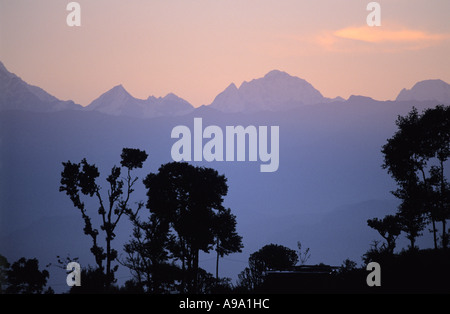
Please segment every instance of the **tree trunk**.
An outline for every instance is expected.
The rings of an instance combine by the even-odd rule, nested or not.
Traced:
[[[217,252],[216,267],[216,280],[218,280],[219,276],[218,277],[219,263],[219,252]]]
[[[448,240],[446,232],[446,220],[445,217],[442,221],[443,228],[442,235],[442,245],[444,249],[446,249],[448,245]]]
[[[185,293],[186,291],[186,260],[187,254],[184,246],[184,242],[181,238],[181,246],[182,254],[181,252],[182,258],[181,256],[182,264],[182,276],[181,289],[182,293]]]
[[[196,294],[198,293],[198,273],[199,255],[199,249],[195,249],[194,251],[193,270],[193,293]]]
[[[219,277],[218,277],[219,261],[219,239],[217,239],[217,242],[216,246],[217,244],[216,250],[217,254],[216,263],[216,279],[217,281]]]
[[[415,246],[415,237],[410,236],[409,241],[410,239],[410,250],[413,251]]]
[[[106,266],[106,277],[105,288],[109,288],[109,287],[111,283],[111,243],[110,243],[111,241],[109,237],[109,235],[107,235],[107,247]]]
[[[432,216],[432,222],[433,232],[434,248],[436,251],[437,249],[437,236],[436,234],[437,232],[435,224],[435,220]]]
[[[445,210],[444,193],[445,189],[444,172],[444,168],[443,161],[441,158],[440,162],[441,178],[441,204],[442,208],[441,209],[443,213],[443,218],[442,222],[443,226],[442,237],[442,244],[444,249],[448,248],[447,247],[448,241],[446,233],[446,219]]]

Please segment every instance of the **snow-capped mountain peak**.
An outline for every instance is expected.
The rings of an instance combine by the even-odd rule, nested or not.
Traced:
[[[278,70],[272,70],[263,77],[249,81],[244,81],[238,89],[233,82],[221,93],[216,97],[211,105],[212,108],[227,112],[254,111],[266,110],[271,111],[276,111],[294,108],[300,106],[314,104],[327,101],[322,94],[309,83],[303,79],[288,74],[288,73]]]
[[[186,113],[193,109],[192,105],[172,93],[170,93],[164,97],[159,97],[149,96],[146,100],[133,97],[121,84],[114,87],[100,96],[85,108],[87,110],[91,110],[113,115],[121,115],[135,117],[147,118],[168,115],[178,115]]]

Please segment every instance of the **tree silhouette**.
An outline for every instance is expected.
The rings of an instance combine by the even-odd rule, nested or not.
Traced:
[[[274,270],[286,270],[296,265],[298,261],[298,256],[296,251],[281,245],[274,244],[270,244],[264,246],[259,250],[251,254],[248,261],[249,266],[244,269],[238,276],[240,286],[250,291],[254,290],[261,286],[264,281],[267,271]]]
[[[298,260],[298,256],[296,251],[281,245],[274,244],[270,244],[264,246],[258,251],[252,254],[249,258],[256,260],[263,265],[264,271],[273,270],[284,270],[289,268],[297,264]]]
[[[428,202],[424,200],[423,196],[424,194],[424,185],[413,181],[403,185],[403,187],[394,192],[394,195],[401,199],[402,201],[398,208],[398,215],[401,228],[406,234],[407,239],[410,240],[410,249],[415,249],[415,239],[422,234],[421,231],[426,227],[426,215],[425,206]]]
[[[385,248],[389,254],[394,252],[395,246],[395,242],[397,238],[400,234],[402,230],[402,226],[399,217],[400,216],[388,215],[381,219],[375,218],[367,220],[367,224],[374,229],[386,240],[386,244]]]
[[[7,272],[7,282],[9,285],[5,290],[6,293],[17,294],[41,294],[46,284],[49,277],[49,274],[47,270],[39,271],[39,263],[37,259],[27,259],[23,257],[17,261],[12,264],[10,269]]]
[[[298,255],[298,256],[300,260],[300,264],[303,265],[305,264],[308,259],[309,259],[311,255],[310,250],[310,248],[306,248],[303,253],[302,250],[302,245],[300,241],[297,241]]]
[[[10,266],[9,261],[8,263],[7,258],[2,255],[0,255],[0,295],[6,289],[7,285],[8,273]]]
[[[148,190],[147,194],[148,198],[147,205],[151,213],[157,217],[160,223],[169,227],[172,235],[169,242],[170,251],[174,258],[181,261],[182,278],[181,291],[193,293],[198,292],[198,265],[199,251],[209,252],[219,241],[218,253],[225,254],[240,249],[240,239],[235,232],[235,218],[222,206],[223,198],[227,193],[228,189],[225,177],[213,169],[193,166],[187,163],[173,162],[161,166],[156,174],[150,173],[143,182]],[[222,225],[216,222],[226,219],[226,225]]]
[[[424,218],[428,218],[431,222],[433,227],[434,245],[437,249],[436,221],[442,221],[442,245],[445,249],[448,244],[448,236],[446,232],[446,220],[450,218],[450,186],[444,174],[444,166],[450,155],[450,107],[438,106],[425,110],[421,115],[415,108],[404,117],[398,117],[396,124],[399,130],[387,142],[382,149],[384,156],[383,168],[387,169],[389,174],[395,179],[399,187],[393,194],[402,200],[399,210],[399,214],[404,231],[408,233],[408,237],[411,242],[411,248],[414,248],[415,237],[419,235],[425,224]]]
[[[442,247],[447,248],[448,244],[448,237],[446,225],[446,220],[450,218],[450,186],[444,174],[444,166],[450,155],[450,106],[437,106],[434,108],[425,110],[420,118],[422,135],[419,142],[423,145],[424,156],[427,158],[427,164],[430,165],[429,170],[429,177],[428,184],[432,190],[429,194],[431,197],[429,213],[431,219],[442,222],[442,236],[441,234]]]
[[[134,215],[130,217],[134,226],[133,233],[133,237],[124,247],[124,251],[128,254],[124,265],[131,269],[135,278],[140,285],[145,286],[147,293],[168,293],[175,290],[174,282],[178,279],[180,271],[178,267],[169,261],[170,256],[169,249],[171,237],[169,233],[169,227],[167,223],[161,221],[155,214],[151,214],[148,221],[144,222],[140,221],[139,218]]]
[[[433,165],[430,170],[430,179],[429,181],[432,188],[430,189],[431,199],[436,200],[430,204],[430,215],[433,220],[440,221],[442,224],[442,236],[441,234],[442,247],[447,248],[449,241],[449,235],[446,231],[446,220],[450,218],[450,185],[448,181],[444,175],[444,168],[443,163],[441,160],[439,167]]]
[[[237,252],[241,252],[243,247],[242,241],[242,237],[237,234],[236,229],[236,216],[232,214],[230,208],[224,210],[217,213],[214,218],[214,232],[216,247],[217,258],[216,261],[216,280],[220,279],[219,278],[219,257],[233,253]]]
[[[133,187],[138,178],[131,176],[131,171],[136,168],[141,168],[143,163],[148,156],[145,152],[138,149],[124,148],[121,155],[121,166],[127,168],[127,176],[121,179],[121,168],[116,166],[112,167],[110,175],[105,179],[109,184],[106,201],[101,194],[101,187],[96,181],[100,174],[96,166],[90,164],[84,159],[79,163],[63,162],[64,169],[61,174],[61,182],[60,191],[65,191],[75,207],[79,209],[85,224],[84,229],[84,233],[90,236],[93,243],[91,251],[95,258],[97,265],[100,270],[105,272],[105,279],[103,284],[107,288],[115,281],[114,274],[119,265],[112,267],[111,263],[117,258],[117,251],[110,246],[115,237],[115,229],[123,214],[129,215],[133,213],[129,205],[130,201],[130,197],[134,190]],[[101,217],[102,222],[100,229],[105,233],[106,250],[100,246],[97,238],[99,234],[98,229],[94,228],[91,221],[91,217],[88,213],[85,204],[81,199],[82,194],[91,197],[95,197],[99,204],[98,213]],[[140,202],[137,206],[136,212],[144,205]],[[106,259],[106,267],[102,264]]]
[[[353,261],[348,258],[346,259],[345,259],[339,269],[339,273],[344,274],[350,273],[356,269],[357,269],[357,263]]]

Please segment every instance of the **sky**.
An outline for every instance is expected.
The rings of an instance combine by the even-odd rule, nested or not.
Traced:
[[[418,81],[438,78],[450,83],[450,0],[380,0],[381,26],[369,27],[366,21],[368,0],[154,0],[80,0],[81,26],[67,26],[67,0],[0,0],[0,59],[9,71],[14,73],[30,84],[38,86],[62,100],[70,99],[85,106],[114,86],[122,84],[133,97],[144,99],[150,96],[162,97],[173,92],[196,106],[207,105],[232,82],[238,86],[243,82],[264,76],[269,71],[277,69],[307,80],[326,97],[348,97],[353,94],[369,96],[378,100],[395,99],[402,88],[410,88]]]

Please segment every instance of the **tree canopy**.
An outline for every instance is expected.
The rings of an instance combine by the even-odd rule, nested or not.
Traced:
[[[170,246],[173,256],[181,261],[182,272],[184,277],[182,281],[187,291],[197,291],[197,282],[199,250],[207,253],[218,243],[217,250],[221,256],[234,252],[240,251],[242,246],[241,237],[237,235],[235,228],[236,224],[234,216],[222,205],[223,197],[229,192],[225,176],[221,175],[214,169],[194,166],[187,163],[171,162],[161,166],[156,174],[150,173],[143,182],[148,190],[147,194],[148,198],[147,205],[151,214],[156,216],[162,224],[166,224],[170,229],[173,235]]]
[[[420,115],[415,107],[405,117],[399,116],[396,122],[398,129],[392,138],[388,139],[382,150],[384,157],[383,166],[395,180],[399,187],[393,194],[403,201],[399,208],[399,215],[403,228],[411,242],[411,248],[414,247],[415,239],[425,227],[427,218],[432,222],[435,248],[437,247],[436,228],[435,222],[440,221],[442,225],[441,243],[444,248],[448,246],[448,236],[446,228],[446,220],[450,218],[450,186],[444,170],[450,154],[450,106],[439,106],[427,109]]]
[[[69,161],[62,163],[64,168],[61,173],[60,190],[68,195],[74,206],[80,210],[84,223],[84,233],[92,238],[92,244],[91,251],[95,258],[97,265],[100,270],[105,270],[105,275],[104,284],[106,288],[115,281],[114,273],[117,269],[118,265],[113,267],[112,262],[117,258],[117,250],[111,247],[111,243],[115,237],[115,229],[123,214],[127,215],[134,214],[129,204],[130,200],[130,196],[134,190],[133,187],[138,178],[131,177],[131,170],[142,167],[143,163],[148,157],[147,153],[138,149],[124,148],[121,155],[121,165],[127,169],[127,174],[126,178],[121,178],[121,168],[116,166],[112,167],[110,175],[105,179],[109,185],[107,197],[101,194],[101,186],[97,183],[97,179],[100,175],[98,168],[93,164],[89,164],[85,158],[79,163],[73,163]],[[97,237],[100,233],[98,229],[93,226],[91,216],[82,199],[82,195],[94,197],[98,200],[98,213],[101,217],[102,223],[99,228],[104,232],[106,244],[106,250],[101,246]],[[136,212],[144,205],[140,202],[137,206]],[[102,264],[106,259],[106,266]]]

